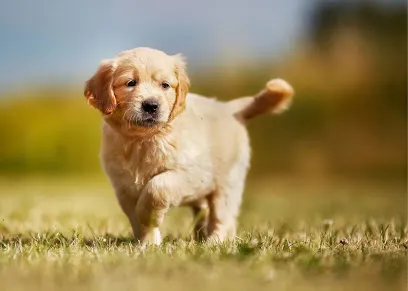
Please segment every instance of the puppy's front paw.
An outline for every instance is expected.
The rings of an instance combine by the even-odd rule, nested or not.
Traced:
[[[155,246],[159,246],[162,242],[161,234],[159,228],[157,227],[155,228],[153,228],[152,239],[152,244],[157,245]]]
[[[156,228],[153,228],[147,233],[143,237],[143,239],[138,238],[136,239],[139,243],[140,246],[142,250],[146,249],[147,246],[153,245],[157,246],[161,245],[162,241],[161,235],[160,231],[158,227],[154,227]]]

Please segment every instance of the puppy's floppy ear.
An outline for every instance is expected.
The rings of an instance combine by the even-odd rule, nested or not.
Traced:
[[[176,116],[182,112],[185,108],[186,96],[189,90],[190,82],[187,75],[186,68],[186,62],[181,54],[178,54],[172,57],[175,59],[175,72],[178,80],[178,84],[176,90],[176,99],[172,110],[170,115],[169,120],[173,120]]]
[[[114,60],[104,60],[100,65],[97,71],[92,78],[87,81],[85,85],[84,94],[87,99],[89,104],[95,108],[99,109],[103,114],[109,115],[115,110],[116,106],[116,99],[113,90],[113,75],[115,71],[116,67]]]

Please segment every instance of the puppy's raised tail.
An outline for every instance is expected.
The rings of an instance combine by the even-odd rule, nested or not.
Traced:
[[[294,94],[294,91],[291,85],[282,79],[273,79],[268,81],[265,89],[261,91],[255,96],[238,98],[227,103],[232,110],[235,117],[241,121],[246,121],[261,114],[277,114],[281,113],[289,108],[292,102]]]

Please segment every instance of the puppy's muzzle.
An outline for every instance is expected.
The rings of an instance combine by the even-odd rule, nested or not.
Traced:
[[[148,114],[153,115],[157,114],[157,113],[159,106],[158,101],[155,99],[150,99],[143,101],[142,106],[141,104],[143,112]]]
[[[155,98],[148,98],[142,102],[141,107],[142,114],[141,115],[141,119],[139,123],[140,125],[150,127],[155,125],[156,124],[160,114],[160,108],[158,100]]]

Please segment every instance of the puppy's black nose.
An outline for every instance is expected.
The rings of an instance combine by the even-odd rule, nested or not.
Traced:
[[[146,100],[142,103],[142,107],[143,111],[147,113],[152,114],[156,112],[158,108],[158,102],[155,100]]]

